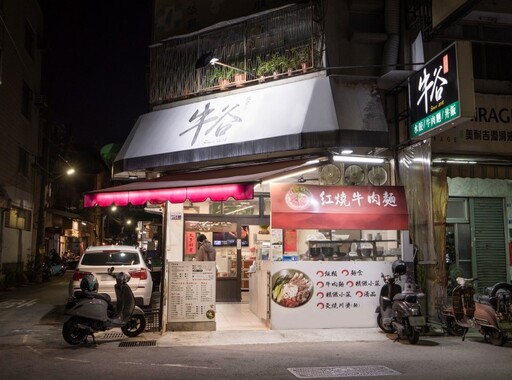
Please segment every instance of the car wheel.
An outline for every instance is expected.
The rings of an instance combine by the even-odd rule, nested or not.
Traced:
[[[146,320],[144,315],[136,314],[138,315],[132,315],[129,319],[127,323],[121,329],[124,334],[130,337],[135,337],[142,333],[145,329],[146,325]]]
[[[62,334],[64,339],[68,344],[77,345],[86,341],[87,337],[87,333],[82,329],[78,327],[78,324],[84,322],[79,318],[73,317],[63,324]]]

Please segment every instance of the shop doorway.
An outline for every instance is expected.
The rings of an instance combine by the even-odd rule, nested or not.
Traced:
[[[184,261],[194,260],[198,251],[197,238],[200,234],[204,234],[216,250],[216,265],[217,269],[216,292],[216,302],[249,302],[249,270],[256,257],[256,248],[261,236],[262,225],[268,227],[268,220],[252,219],[239,217],[223,218],[203,217],[196,215],[186,215],[185,220],[185,238]]]

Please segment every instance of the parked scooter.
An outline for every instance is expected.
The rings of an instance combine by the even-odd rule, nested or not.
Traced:
[[[67,305],[65,314],[72,316],[63,326],[62,333],[66,342],[73,345],[87,342],[87,338],[90,334],[95,345],[94,333],[119,327],[126,336],[133,337],[137,336],[145,330],[146,322],[144,312],[135,303],[135,299],[132,291],[127,283],[130,279],[129,275],[123,272],[115,274],[113,266],[107,273],[116,279],[115,289],[117,301],[114,307],[109,295],[104,293],[98,293],[98,282],[95,276],[91,274],[84,277],[81,282],[81,291],[77,291]]]
[[[484,294],[475,294],[475,290],[473,284],[477,279],[473,278],[466,279],[459,276],[456,280],[458,285],[454,289],[452,293],[452,306],[445,309],[442,314],[448,319],[452,318],[458,326],[462,327],[463,331],[462,338],[463,341],[469,328],[476,328],[483,335],[485,340],[489,339],[492,344],[500,346],[504,344],[508,339],[512,339],[512,285],[507,283],[498,283],[491,287],[486,288]],[[452,334],[449,323],[448,325],[448,332]]]
[[[47,258],[43,261],[43,265],[42,272],[43,280],[48,280],[52,277],[57,276],[61,276],[65,273],[66,269],[66,267],[60,263],[53,262],[48,258]]]
[[[403,292],[401,286],[396,284],[396,280],[406,273],[406,265],[404,261],[400,260],[396,260],[392,265],[392,275],[380,274],[385,283],[381,289],[379,301],[379,305],[376,310],[377,316],[377,323],[381,330],[386,333],[397,333],[396,341],[404,337],[412,344],[416,344],[419,340],[420,332],[426,325],[425,317],[421,313],[421,309],[418,300],[425,297],[423,293],[407,290]]]

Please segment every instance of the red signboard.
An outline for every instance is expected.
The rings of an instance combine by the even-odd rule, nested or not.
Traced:
[[[401,230],[408,229],[408,218],[405,194],[403,187],[397,186],[326,186],[295,184],[271,184],[271,222],[272,228],[300,228],[323,229],[389,229]]]
[[[196,233],[194,232],[186,232],[185,235],[185,254],[188,255],[195,255],[197,251],[197,240]]]

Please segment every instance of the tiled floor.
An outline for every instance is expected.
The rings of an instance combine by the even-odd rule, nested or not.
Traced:
[[[216,331],[245,330],[268,330],[268,328],[263,321],[251,312],[247,298],[248,292],[242,292],[242,303],[216,303]]]

